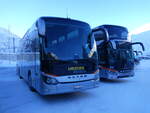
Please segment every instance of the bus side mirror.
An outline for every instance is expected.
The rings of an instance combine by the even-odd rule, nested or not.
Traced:
[[[37,21],[38,32],[41,37],[44,37],[45,36],[46,28],[44,20],[40,19]]]
[[[145,47],[144,47],[143,43],[139,42],[133,42],[135,43],[131,43],[131,45],[136,45],[137,44],[141,45],[143,51],[145,51]]]
[[[89,52],[90,54],[90,49],[88,44],[87,44],[83,46],[83,51],[85,52],[83,52],[85,57],[88,57]]]

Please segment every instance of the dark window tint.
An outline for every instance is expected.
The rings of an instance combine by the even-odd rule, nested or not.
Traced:
[[[116,26],[106,26],[107,32],[108,30],[109,39],[120,39],[127,40],[128,34],[128,32],[126,28],[122,27],[118,26],[120,27]]]

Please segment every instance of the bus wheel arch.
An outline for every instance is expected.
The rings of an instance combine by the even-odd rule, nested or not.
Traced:
[[[29,87],[32,92],[35,92],[35,89],[33,87],[33,83],[31,71],[29,69],[28,74],[28,81]]]

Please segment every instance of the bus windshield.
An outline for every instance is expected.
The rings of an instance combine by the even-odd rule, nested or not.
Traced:
[[[79,59],[83,59],[84,55],[84,50],[83,48],[86,43],[88,43],[88,37],[89,39],[90,30],[88,26],[87,28],[85,27],[77,26],[69,24],[48,24],[46,29],[45,50],[47,51],[44,51],[48,54],[49,58],[52,58],[60,60],[68,60]]]
[[[122,39],[120,40],[124,39],[122,40],[127,40],[128,34],[128,33],[127,29],[123,27],[113,26],[106,26],[106,28],[108,32],[109,37],[110,41],[112,39]]]

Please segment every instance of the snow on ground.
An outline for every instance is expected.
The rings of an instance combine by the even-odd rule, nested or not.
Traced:
[[[136,67],[136,72],[134,77],[130,78],[126,78],[117,80],[113,80],[101,81],[100,87],[98,88],[93,89],[81,92],[74,93],[68,94],[57,95],[45,96],[41,96],[38,94],[30,91],[27,85],[24,81],[19,79],[16,75],[15,68],[0,68],[0,113],[150,113],[150,87],[149,89],[150,83],[150,60],[146,60],[141,62],[141,64]]]

